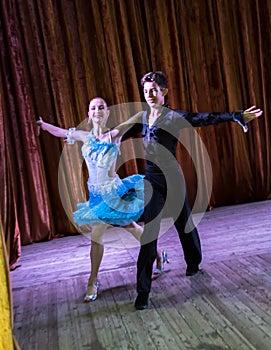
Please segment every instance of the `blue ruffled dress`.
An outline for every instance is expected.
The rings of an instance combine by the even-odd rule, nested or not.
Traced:
[[[92,130],[82,146],[82,154],[85,160],[88,170],[89,177],[88,181],[89,201],[77,204],[78,210],[73,213],[74,221],[78,226],[86,224],[91,225],[97,222],[107,223],[113,225],[124,226],[129,224],[133,221],[138,221],[144,210],[144,176],[136,174],[122,179],[116,174],[113,178],[107,175],[113,163],[115,162],[119,152],[119,148],[115,143],[102,142],[96,139]]]

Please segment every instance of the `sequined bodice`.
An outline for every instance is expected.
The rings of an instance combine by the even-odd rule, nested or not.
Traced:
[[[82,148],[82,154],[85,160],[88,169],[89,177],[89,183],[94,185],[103,184],[111,179],[108,175],[108,172],[115,161],[117,157],[119,151],[119,147],[115,144],[110,142],[104,142],[97,140],[92,131],[91,131],[87,137]]]

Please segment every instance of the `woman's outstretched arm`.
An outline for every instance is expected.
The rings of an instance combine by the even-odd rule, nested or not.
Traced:
[[[71,138],[76,141],[82,141],[82,143],[88,134],[88,132],[86,131],[81,130],[77,130],[74,128],[66,129],[55,126],[49,123],[44,122],[42,118],[40,117],[38,118],[40,119],[36,121],[37,125],[43,130],[48,132],[52,135],[56,137],[63,138],[67,139],[68,142],[70,137],[71,140]]]

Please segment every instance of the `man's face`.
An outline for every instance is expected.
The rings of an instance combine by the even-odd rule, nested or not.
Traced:
[[[164,104],[165,96],[167,92],[167,89],[165,89],[161,90],[157,83],[153,82],[145,82],[144,85],[143,90],[145,99],[147,103],[150,107],[154,107],[156,105],[162,105]]]

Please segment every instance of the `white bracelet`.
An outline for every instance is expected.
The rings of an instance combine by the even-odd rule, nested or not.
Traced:
[[[73,132],[77,129],[75,128],[69,128],[67,133],[66,136],[66,142],[69,144],[74,144],[75,142],[74,138],[72,136]]]

